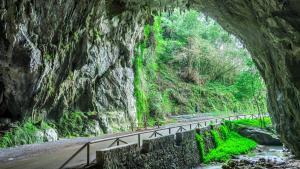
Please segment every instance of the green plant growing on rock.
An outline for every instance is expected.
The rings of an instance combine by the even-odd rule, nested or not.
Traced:
[[[254,141],[247,138],[243,137],[237,133],[231,131],[230,133],[229,131],[228,137],[227,139],[222,141],[216,148],[211,150],[210,152],[205,155],[205,159],[204,162],[207,163],[208,163],[213,161],[224,162],[228,160],[234,155],[244,154],[247,153],[255,148],[257,144]]]
[[[226,140],[228,138],[229,134],[229,132],[230,132],[228,127],[223,125],[219,127],[219,130],[223,140]]]
[[[216,147],[220,146],[222,144],[222,140],[217,130],[211,130],[211,134],[215,143]]]
[[[19,145],[30,144],[36,143],[37,141],[36,135],[35,135],[38,130],[36,126],[30,121],[29,121],[22,124],[17,124],[17,127],[10,132],[5,133],[5,134],[1,139],[0,143],[0,147],[11,147]]]
[[[23,122],[19,123],[17,123],[15,128],[14,128],[10,131],[5,133],[1,139],[0,137],[0,148],[11,147],[28,144],[40,143],[44,142],[44,140],[43,135],[39,134],[44,132],[43,131],[50,128],[49,124],[48,123],[44,121],[40,121],[36,122],[28,118],[25,118]]]
[[[259,119],[242,119],[230,122],[237,125],[243,125],[252,127],[261,128],[268,128],[272,127],[272,123],[270,118],[268,116],[267,118]]]
[[[198,133],[196,133],[195,136],[196,141],[199,152],[200,153],[201,161],[202,162],[204,161],[205,153],[205,149],[204,140],[202,136],[203,135],[201,135]]]
[[[223,162],[224,162],[230,159],[233,155],[237,155],[247,153],[256,147],[256,142],[254,142],[254,141],[244,137],[233,131],[226,125],[222,125],[217,129],[212,129],[208,134],[207,130],[204,134],[204,137],[202,136],[198,133],[196,133],[195,137],[197,145],[200,155],[201,158],[204,163],[209,163],[214,161]],[[204,138],[209,138],[207,137],[212,137],[216,146],[215,148],[210,150],[206,153],[204,152],[205,146],[204,142],[205,144]]]
[[[58,131],[59,135],[69,137],[77,137],[83,135],[84,131],[84,127],[86,120],[87,122],[87,117],[84,113],[79,111],[74,111],[76,112],[65,112],[63,115],[56,124]]]

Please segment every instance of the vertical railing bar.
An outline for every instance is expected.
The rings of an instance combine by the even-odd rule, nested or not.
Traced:
[[[141,147],[141,136],[139,132],[138,137],[138,146]]]
[[[89,166],[90,158],[90,143],[87,143],[87,166]]]

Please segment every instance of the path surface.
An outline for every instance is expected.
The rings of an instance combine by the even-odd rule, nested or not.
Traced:
[[[27,145],[14,148],[0,149],[0,169],[57,169],[70,157],[83,145],[87,142],[94,140],[115,136],[127,134],[131,132],[126,132],[128,133],[109,134],[98,137],[90,138],[84,138],[66,139],[55,142],[48,143]],[[209,114],[203,114],[199,116],[194,116],[188,115],[180,117],[180,116],[173,117],[179,122],[175,124],[171,124],[161,127],[164,128],[184,124],[194,121],[203,121],[209,120],[216,117]],[[113,142],[111,141],[107,141],[91,145],[91,149],[90,154],[92,160],[95,159],[95,151],[106,148]],[[84,150],[77,156],[72,160],[68,166],[74,166],[82,164],[86,162],[86,150]],[[136,135],[131,137],[125,138],[123,140],[130,143],[137,143],[137,139]],[[149,137],[151,133],[141,135],[142,140]],[[168,135],[169,130],[166,130],[159,132],[163,135]],[[175,134],[178,129],[176,128],[171,130],[171,134]],[[196,128],[195,124],[192,128]],[[217,118],[221,118],[220,116]]]

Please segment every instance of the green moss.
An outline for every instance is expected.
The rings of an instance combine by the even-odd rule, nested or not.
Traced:
[[[147,98],[146,91],[145,81],[143,75],[144,77],[144,75],[143,54],[144,50],[143,46],[139,46],[139,51],[138,51],[140,54],[136,56],[134,66],[135,71],[134,86],[134,92],[136,100],[137,116],[138,121],[141,123],[143,122],[143,115],[144,115],[148,114],[149,111]]]
[[[204,161],[205,153],[205,149],[204,140],[202,136],[203,135],[201,135],[197,133],[196,134],[195,136],[196,140],[198,149],[200,154],[201,160],[202,163]]]
[[[201,161],[207,163],[215,161],[222,162],[223,162],[230,159],[233,155],[237,155],[246,153],[250,151],[256,147],[256,143],[254,141],[244,137],[235,132],[230,130],[228,127],[223,125],[219,127],[219,132],[216,130],[212,130],[209,132],[206,131],[204,134],[204,137],[197,133],[196,133],[195,137],[199,151],[201,159]],[[209,152],[205,153],[205,144],[204,138],[207,138],[211,136],[216,144],[216,148],[209,150]]]
[[[223,140],[226,140],[228,138],[229,134],[229,132],[230,132],[228,127],[223,125],[221,126],[220,126],[219,130]]]
[[[247,138],[243,137],[237,133],[232,131],[228,133],[228,138],[224,141],[221,142],[216,148],[211,150],[208,154],[205,155],[204,162],[207,163],[214,161],[223,162],[229,160],[233,155],[237,155],[247,153],[252,150],[256,147],[256,143],[254,141]]]
[[[244,119],[233,121],[231,122],[234,124],[241,125],[252,126],[250,127],[264,128],[271,127],[272,125],[271,119],[268,117],[261,119]]]
[[[44,53],[44,60],[49,61],[53,60],[55,57],[53,54],[46,53],[45,55]]]
[[[220,146],[222,144],[222,140],[218,132],[219,131],[214,130],[211,130],[211,134],[215,143],[216,147]]]

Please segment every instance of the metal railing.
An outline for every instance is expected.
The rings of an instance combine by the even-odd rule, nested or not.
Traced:
[[[59,169],[62,169],[73,159],[81,152],[86,148],[87,149],[86,160],[86,165],[90,165],[90,148],[92,144],[94,144],[109,141],[114,141],[107,147],[109,148],[114,146],[118,146],[122,143],[125,144],[129,144],[129,143],[121,139],[128,138],[133,136],[137,136],[137,143],[140,148],[141,144],[142,141],[140,137],[144,134],[146,134],[153,133],[147,138],[151,138],[164,135],[160,132],[164,130],[168,130],[168,135],[172,135],[172,129],[174,129],[178,128],[174,134],[188,130],[188,129],[184,127],[189,127],[189,130],[192,130],[196,128],[205,127],[212,124],[217,124],[222,121],[227,120],[236,120],[250,118],[254,119],[255,117],[259,117],[259,115],[257,114],[244,114],[240,115],[236,115],[232,116],[215,118],[211,118],[195,122],[187,123],[173,126],[169,127],[165,127],[147,130],[148,131],[142,131],[129,134],[125,134],[123,135],[106,138],[101,139],[87,142],[74,153]],[[201,125],[201,123],[203,124],[205,125]],[[195,126],[193,129],[193,125]]]

